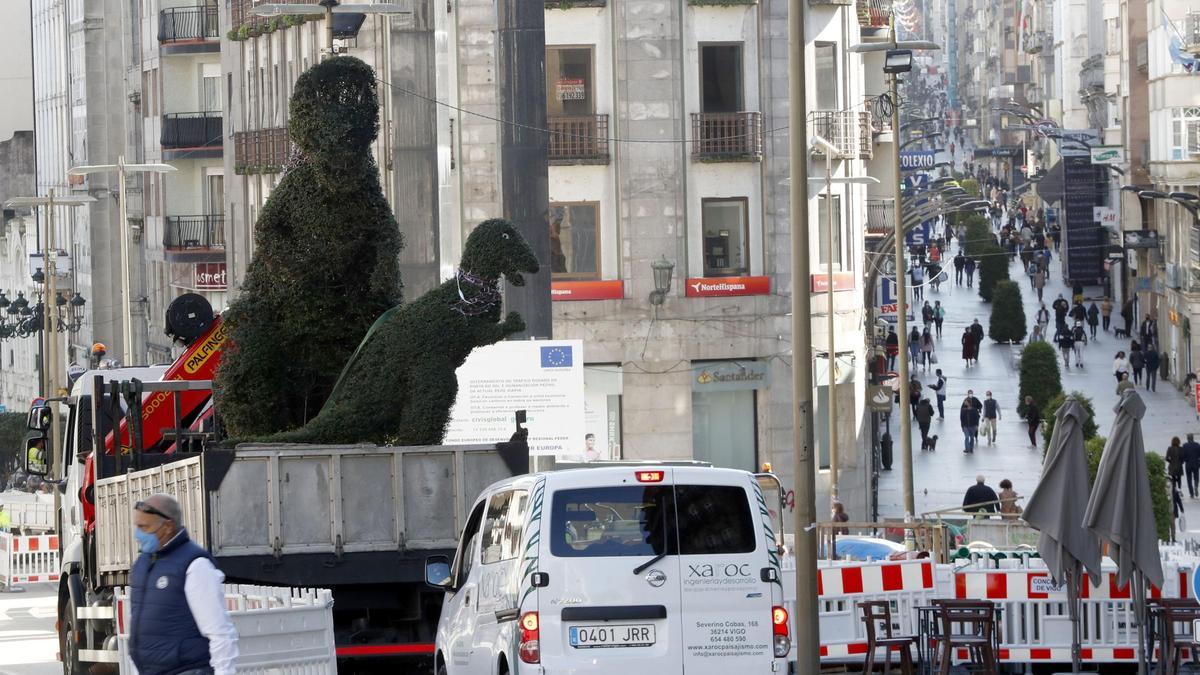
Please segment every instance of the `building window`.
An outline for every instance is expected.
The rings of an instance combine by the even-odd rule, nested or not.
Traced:
[[[734,276],[748,273],[748,255],[747,251],[748,231],[748,198],[707,198],[702,200],[702,213],[704,276]]]
[[[1169,156],[1170,160],[1178,161],[1189,159],[1189,153],[1195,153],[1200,152],[1200,107],[1178,107],[1171,110],[1172,120],[1171,146]]]
[[[701,113],[727,113],[743,111],[742,44],[737,44],[700,45]]]
[[[599,236],[599,204],[594,202],[579,203],[559,203],[550,205],[551,266],[554,279],[595,279],[599,277],[600,263]]]
[[[552,116],[563,116],[592,115],[595,111],[592,53],[592,47],[559,48],[547,48],[546,57],[546,69],[547,115]]]
[[[838,79],[837,68],[837,43],[816,42],[814,46],[816,86],[816,110],[838,110],[842,107],[838,104],[837,90]]]
[[[819,231],[818,260],[820,265],[827,265],[829,261],[826,252],[830,228],[828,223],[829,213],[828,207],[829,197],[822,193],[818,199],[818,222],[810,224]],[[833,199],[833,223],[832,227],[833,237],[833,264],[840,266],[843,262],[843,230],[840,195],[834,194]]]

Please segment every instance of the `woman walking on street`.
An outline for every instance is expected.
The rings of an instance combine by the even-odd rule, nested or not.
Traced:
[[[1132,341],[1128,361],[1133,374],[1133,382],[1135,386],[1140,383],[1142,371],[1145,365],[1144,354],[1136,341]]]
[[[964,331],[961,341],[962,347],[962,357],[968,367],[971,365],[972,360],[976,359],[977,351],[977,346],[975,336],[968,326]]]
[[[898,336],[895,331],[895,327],[890,327],[886,340],[886,344],[887,364],[888,370],[895,370],[896,366],[896,358],[899,352],[898,340]]]
[[[1097,304],[1093,301],[1087,309],[1087,322],[1090,329],[1090,333],[1093,340],[1096,336],[1099,323],[1099,318],[1100,312]]]
[[[1041,421],[1040,409],[1038,409],[1031,396],[1025,396],[1025,407],[1024,418],[1028,426],[1028,432],[1031,448],[1037,449],[1036,435],[1038,427]]]
[[[921,349],[921,333],[915,325],[910,332],[908,342],[909,356],[914,370],[919,365]]]
[[[928,327],[924,329],[921,338],[921,348],[922,364],[927,373],[931,364],[936,362],[936,357],[934,354],[934,342],[933,335]]]
[[[1118,384],[1128,376],[1129,370],[1129,364],[1124,351],[1119,351],[1115,357],[1113,365],[1113,373]]]
[[[1106,332],[1110,329],[1111,316],[1113,305],[1110,299],[1106,295],[1102,302],[1100,308],[1102,319],[1102,329]]]
[[[1165,459],[1168,467],[1168,471],[1173,487],[1177,489],[1181,487],[1182,479],[1184,472],[1184,460],[1180,437],[1172,437],[1171,443],[1166,452]]]
[[[940,300],[935,301],[934,312],[934,319],[936,330],[936,336],[940,339],[942,336],[943,323],[945,318],[945,307],[942,305]]]
[[[1146,389],[1150,391],[1156,391],[1156,382],[1161,361],[1159,352],[1155,348],[1153,344],[1149,344],[1144,352],[1144,362],[1146,370]]]

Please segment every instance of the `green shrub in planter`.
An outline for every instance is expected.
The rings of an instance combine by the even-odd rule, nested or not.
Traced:
[[[250,33],[250,29],[249,25],[242,25],[237,29],[238,39],[241,40],[246,40],[251,37]]]
[[[980,191],[978,181],[974,179],[965,179],[959,181],[959,186],[971,196],[980,196]]]
[[[1157,538],[1162,541],[1169,541],[1171,529],[1171,500],[1165,462],[1162,456],[1153,452],[1148,452],[1145,457],[1156,527]]]
[[[1068,393],[1062,392],[1050,400],[1043,412],[1044,420],[1042,431],[1045,448],[1048,448],[1056,422],[1055,413],[1065,403]],[[1089,420],[1083,424],[1083,436],[1086,444],[1097,437],[1098,428],[1095,422],[1095,413],[1093,403],[1091,398],[1078,391],[1073,391],[1068,394],[1074,397],[1085,409],[1089,415]]]
[[[1048,405],[1052,399],[1062,392],[1061,377],[1056,353],[1052,346],[1045,342],[1035,342],[1026,346],[1022,353],[1019,374],[1019,393],[1018,412],[1023,415],[1025,409],[1024,400],[1026,396],[1031,396],[1045,418]]]
[[[986,302],[991,302],[996,285],[1000,282],[1009,280],[1009,266],[1010,260],[1005,250],[998,245],[990,243],[978,254],[977,260],[979,281],[978,288],[981,298]]]
[[[1085,441],[1085,449],[1087,457],[1089,476],[1089,487],[1094,483],[1107,438],[1099,435],[1090,438]]]
[[[996,342],[1022,342],[1026,335],[1027,329],[1020,288],[1016,283],[1009,280],[1004,280],[997,283],[993,292],[991,312],[989,326],[989,337]]]

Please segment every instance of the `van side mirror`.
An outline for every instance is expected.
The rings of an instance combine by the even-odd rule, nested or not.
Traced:
[[[425,570],[425,580],[428,585],[436,588],[440,588],[444,590],[451,590],[452,580],[450,562],[447,556],[440,555],[426,557]]]
[[[46,405],[36,405],[30,409],[27,420],[27,430],[34,431],[46,432],[50,429],[52,417],[51,409]]]

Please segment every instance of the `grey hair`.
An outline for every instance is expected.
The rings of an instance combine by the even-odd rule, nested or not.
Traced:
[[[976,478],[977,483],[981,484],[985,483],[985,478],[982,474],[978,474]]]
[[[163,493],[155,493],[144,501],[160,511],[165,515],[174,523],[176,527],[183,527],[182,510],[180,505],[177,499],[171,495]]]

